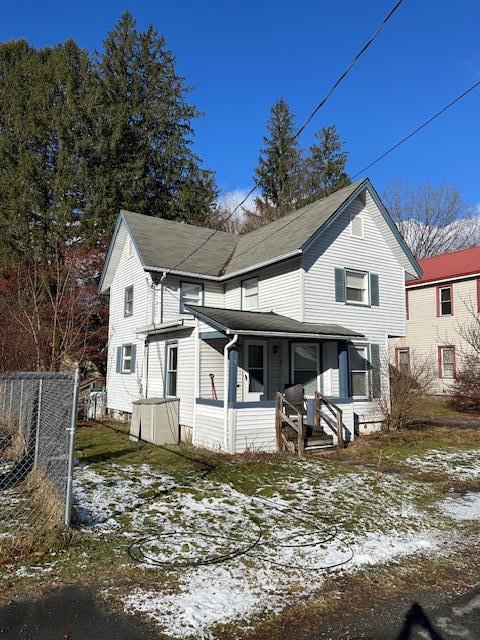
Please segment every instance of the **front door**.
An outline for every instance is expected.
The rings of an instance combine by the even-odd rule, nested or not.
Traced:
[[[244,370],[243,393],[244,401],[257,401],[266,399],[267,369],[267,345],[266,341],[245,341],[245,363]]]

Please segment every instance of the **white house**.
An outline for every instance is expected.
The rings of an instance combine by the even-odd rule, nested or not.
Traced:
[[[353,184],[242,237],[125,211],[120,212],[101,280],[101,292],[110,292],[107,389],[107,405],[112,414],[130,416],[133,401],[143,398],[179,398],[179,422],[194,444],[235,453],[249,448],[271,451],[279,445],[276,419],[280,392],[290,385],[303,385],[307,409],[305,424],[318,428],[316,402],[324,402],[326,410],[342,409],[344,437],[348,438],[379,423],[376,396],[388,390],[388,375],[380,364],[390,337],[405,336],[405,280],[421,276],[420,270],[368,179]],[[335,424],[324,411],[319,414],[325,432],[337,436]]]

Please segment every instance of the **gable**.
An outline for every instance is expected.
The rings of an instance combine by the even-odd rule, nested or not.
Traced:
[[[129,233],[136,248],[144,269],[148,271],[167,271],[171,273],[215,280],[224,280],[302,254],[336,219],[359,195],[376,204],[377,223],[394,254],[409,276],[414,278],[421,274],[420,269],[370,182],[366,179],[347,186],[330,195],[243,236],[239,236],[144,215],[124,211],[120,214],[101,280],[100,291],[108,290],[112,277],[111,272],[118,266],[117,243],[121,242],[123,233]]]
[[[121,218],[119,218],[110,244],[99,285],[99,289],[100,293],[106,293],[110,288],[116,271],[120,262],[125,245],[129,235],[128,229]]]

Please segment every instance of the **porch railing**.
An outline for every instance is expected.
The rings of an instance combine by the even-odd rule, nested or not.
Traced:
[[[289,427],[297,433],[297,454],[300,459],[304,456],[306,435],[305,416],[303,408],[297,407],[290,403],[281,392],[276,393],[276,444],[278,452],[288,450],[293,452],[295,448],[294,442],[286,437],[285,429]],[[345,439],[344,432],[343,410],[321,393],[316,392],[314,398],[314,432],[319,431],[322,419],[337,437],[337,448],[343,448]]]
[[[291,427],[297,434],[297,453],[299,458],[302,458],[304,454],[305,430],[304,423],[304,415],[300,409],[292,404],[284,397],[282,393],[277,392],[276,397],[276,439],[278,451],[284,451],[285,449],[292,450],[293,443],[287,439],[284,430],[285,424]]]
[[[343,448],[344,444],[344,432],[343,411],[341,408],[319,392],[315,392],[314,409],[314,427],[320,427],[320,422],[322,418],[337,437],[338,448]],[[326,410],[330,412],[328,414]]]

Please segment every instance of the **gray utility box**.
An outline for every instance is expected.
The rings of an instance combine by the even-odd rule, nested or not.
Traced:
[[[179,398],[151,398],[134,401],[130,431],[130,439],[135,440],[143,440],[157,445],[170,444],[175,444],[179,442]]]

